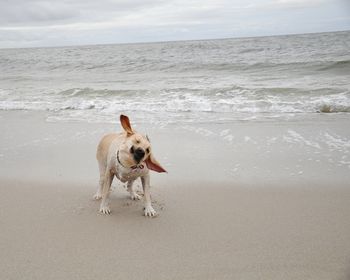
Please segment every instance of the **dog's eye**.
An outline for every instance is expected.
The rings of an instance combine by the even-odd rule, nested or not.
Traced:
[[[140,144],[140,141],[138,140],[136,140],[136,144]]]
[[[150,151],[149,147],[148,149],[147,147],[146,152],[149,153]]]

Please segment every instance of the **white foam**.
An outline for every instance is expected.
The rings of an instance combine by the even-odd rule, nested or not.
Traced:
[[[309,140],[305,138],[300,134],[293,130],[288,130],[288,133],[291,138],[287,138],[288,140],[292,139],[292,142],[301,143],[306,145],[317,149],[321,149],[320,145],[317,142]]]
[[[229,135],[230,129],[224,129],[226,130],[222,130],[220,133],[220,136],[226,136],[228,133]]]
[[[341,151],[348,150],[350,147],[350,140],[348,139],[343,138],[335,133],[332,135],[327,132],[326,131],[323,135],[324,142],[332,149],[340,150]]]
[[[278,119],[289,114],[308,112],[327,111],[329,106],[329,112],[346,112],[348,107],[350,108],[350,97],[348,93],[344,93],[326,96],[311,97],[305,96],[297,97],[301,100],[293,100],[293,97],[280,95],[276,96],[256,94],[242,91],[232,95],[211,95],[198,92],[182,92],[152,93],[142,97],[138,92],[135,97],[131,94],[122,97],[110,95],[104,96],[95,92],[92,88],[86,91],[87,97],[77,89],[73,89],[71,94],[60,92],[16,95],[16,93],[0,92],[0,110],[34,110],[54,112],[49,118],[56,121],[60,120],[67,120],[108,121],[121,112],[131,112],[138,117],[143,115],[155,120],[175,121],[180,118],[195,122],[202,121],[232,120],[237,119],[249,121],[268,116]],[[317,146],[310,142],[305,144]]]

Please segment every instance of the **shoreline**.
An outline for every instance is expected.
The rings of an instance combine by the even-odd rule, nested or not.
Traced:
[[[135,129],[150,136],[156,159],[170,172],[165,175],[154,174],[154,180],[161,183],[169,181],[186,183],[199,181],[228,183],[232,182],[246,186],[260,184],[264,186],[275,185],[287,183],[307,185],[327,185],[331,186],[342,185],[350,181],[350,132],[347,128],[350,119],[350,115],[333,118],[306,119],[302,122],[285,121],[277,122],[235,122],[220,124],[182,124],[160,125],[135,123]],[[0,141],[0,178],[9,179],[16,177],[18,168],[23,179],[46,181],[79,182],[88,183],[95,182],[98,175],[98,169],[95,157],[97,144],[103,135],[112,132],[120,131],[120,123],[110,124],[75,122],[46,122],[46,112],[21,112],[0,112],[0,129],[4,135]]]

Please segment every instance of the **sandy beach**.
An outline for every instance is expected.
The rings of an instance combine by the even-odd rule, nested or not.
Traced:
[[[157,158],[167,170],[168,174],[152,174],[151,180],[153,204],[159,215],[155,218],[145,218],[142,214],[143,203],[129,200],[124,184],[114,181],[111,199],[112,214],[108,217],[98,213],[98,202],[92,200],[98,182],[98,171],[95,157],[96,145],[103,134],[121,129],[119,124],[98,124],[78,122],[47,122],[45,113],[20,111],[0,112],[1,143],[0,148],[0,279],[241,279],[338,279],[350,279],[350,171],[349,167],[350,133],[348,129],[349,117],[346,113],[335,117],[325,114],[316,121],[309,117],[303,121],[269,122],[237,122],[217,124],[135,124],[137,129],[149,134]]]

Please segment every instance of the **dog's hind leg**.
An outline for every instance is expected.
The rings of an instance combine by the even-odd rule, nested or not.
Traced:
[[[99,184],[96,192],[94,196],[92,197],[96,200],[98,200],[102,198],[102,190],[104,183],[105,174],[106,170],[106,164],[100,161],[98,162],[99,166],[99,171],[100,175]]]
[[[141,196],[136,193],[133,186],[134,180],[130,180],[132,181],[128,181],[127,186],[127,190],[130,194],[130,198],[133,200],[140,200],[141,198]]]
[[[111,211],[108,204],[108,198],[110,191],[110,189],[114,176],[115,175],[108,170],[107,169],[105,173],[104,180],[102,190],[102,200],[100,205],[100,209],[99,211],[104,214],[110,214]]]

